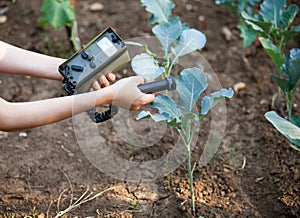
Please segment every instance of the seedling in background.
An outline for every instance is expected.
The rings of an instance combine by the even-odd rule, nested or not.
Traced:
[[[78,36],[78,31],[76,18],[74,10],[75,5],[76,6],[77,2],[73,0],[44,0],[41,9],[42,12],[42,16],[38,19],[37,23],[40,25],[51,25],[56,29],[58,29],[62,27],[65,27],[69,38],[71,42],[74,49],[77,50],[80,48],[80,40]]]
[[[270,73],[270,75],[278,87],[278,99],[282,90],[286,104],[289,121],[277,117],[278,115],[273,112],[265,114],[266,118],[274,125],[277,130],[287,137],[290,142],[292,147],[299,150],[300,146],[299,128],[300,124],[298,116],[292,115],[292,111],[294,95],[300,82],[300,49],[292,49],[285,57],[284,52],[285,48],[289,41],[300,32],[300,25],[290,28],[299,10],[298,5],[292,4],[286,9],[286,0],[265,0],[260,6],[260,14],[250,15],[245,12],[242,13],[242,17],[248,25],[248,27],[253,29],[259,37],[259,39],[264,49],[272,61],[276,69],[276,73]]]
[[[279,77],[274,75],[272,77],[276,83],[282,90],[287,103],[288,113],[288,117],[289,121],[283,118],[278,115],[273,111],[265,113],[265,116],[274,126],[277,130],[287,138],[291,143],[291,147],[292,147],[300,152],[300,119],[296,115],[292,115],[293,98],[296,91],[299,85],[300,81],[300,49],[292,49],[286,56],[285,64],[282,66],[283,72],[283,76]]]
[[[149,111],[143,111],[138,115],[137,120],[145,118],[150,118],[157,122],[163,121],[167,123],[170,127],[175,129],[178,133],[182,142],[186,149],[187,157],[187,166],[189,179],[191,204],[193,213],[195,213],[195,200],[193,188],[193,174],[197,163],[192,163],[191,156],[191,143],[199,125],[200,121],[209,111],[219,101],[226,97],[231,98],[234,93],[232,89],[223,89],[214,93],[210,96],[206,96],[202,98],[202,104],[201,113],[195,113],[191,111],[202,94],[206,89],[208,85],[207,78],[202,68],[196,67],[183,69],[178,78],[177,72],[173,69],[177,67],[179,58],[190,53],[203,48],[206,42],[206,38],[203,33],[195,29],[190,29],[187,24],[183,24],[178,17],[171,17],[173,8],[176,6],[171,0],[141,0],[142,4],[151,15],[149,22],[156,25],[151,29],[160,42],[164,55],[162,63],[156,60],[157,55],[149,50],[147,45],[130,42],[128,43],[144,48],[145,52],[134,57],[131,63],[133,71],[138,75],[142,76],[146,79],[153,80],[161,76],[164,78],[171,75],[177,78],[177,92],[180,94],[177,100],[178,104],[168,95],[157,96],[151,107],[157,109],[158,113],[153,114]]]
[[[272,78],[280,89],[281,89],[284,94],[284,97],[286,102],[288,114],[289,119],[293,119],[292,114],[293,101],[294,95],[299,85],[300,81],[300,49],[295,48],[290,50],[290,52],[286,55],[284,63],[281,67],[282,73],[281,75],[278,75],[271,73]]]

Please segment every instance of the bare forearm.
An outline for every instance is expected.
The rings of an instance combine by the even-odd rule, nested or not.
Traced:
[[[13,103],[9,103],[0,98],[0,106],[1,104],[0,113],[0,129],[4,131],[15,131],[32,128],[49,124],[71,117],[71,116],[90,109],[94,107],[99,105],[111,103],[111,95],[108,89],[101,89],[103,90],[78,95],[49,99],[38,101],[31,102]]]
[[[97,91],[90,92],[76,95],[50,99],[32,102],[10,103],[0,98],[0,130],[5,131],[15,131],[32,128],[49,124],[68,118],[74,115],[104,104],[110,104],[127,109],[139,109],[140,107],[153,101],[155,97],[153,94],[143,94],[136,86],[143,83],[143,77],[130,77],[121,80],[110,86],[101,89]]]
[[[62,80],[63,78],[58,71],[58,66],[65,60],[63,59],[49,56],[29,51],[16,47],[0,41],[0,72],[5,73],[26,75],[44,78],[56,80]]]

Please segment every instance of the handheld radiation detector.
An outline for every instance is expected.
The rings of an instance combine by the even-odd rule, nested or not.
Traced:
[[[109,27],[101,33],[86,45],[81,47],[81,49],[74,54],[66,61],[59,66],[58,69],[63,78],[64,88],[66,92],[70,95],[82,93],[88,91],[94,81],[98,80],[100,73],[104,75],[110,72],[115,72],[121,68],[131,60],[125,44],[122,40],[111,27]],[[144,93],[158,92],[164,90],[172,90],[176,89],[176,82],[174,78],[169,77],[162,80],[140,85],[137,87]],[[111,104],[108,110],[101,113],[98,112],[94,109],[87,111],[88,114],[93,121],[97,123],[106,121],[113,117],[118,112],[118,108],[112,105]]]
[[[123,41],[111,27],[109,27],[101,33],[86,45],[81,47],[81,49],[71,56],[69,59],[59,66],[58,70],[64,78],[64,90],[70,95],[74,95],[72,94],[87,92],[94,81],[98,79],[100,73],[105,75],[109,72],[115,72],[121,68],[130,61],[130,58],[125,44]]]

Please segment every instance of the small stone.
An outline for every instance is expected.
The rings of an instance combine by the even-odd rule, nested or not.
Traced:
[[[190,11],[194,8],[193,7],[191,4],[187,4],[186,7],[187,10]]]
[[[231,31],[228,27],[223,27],[222,29],[222,33],[225,38],[227,41],[231,41],[233,37],[233,35]]]
[[[263,98],[260,102],[261,105],[265,105],[269,103],[268,100],[264,99]]]
[[[231,172],[230,171],[230,170],[226,168],[223,169],[225,173]]]
[[[72,152],[68,152],[70,153],[67,153],[68,157],[74,157],[75,156]]]
[[[246,88],[246,84],[243,82],[239,82],[233,85],[234,92],[235,91],[237,93],[241,90]]]
[[[255,181],[255,182],[259,182],[263,180],[263,177],[258,177],[260,178],[256,178]]]
[[[104,5],[98,2],[91,4],[89,8],[89,10],[95,12],[100,11],[104,9]]]
[[[0,24],[3,24],[7,22],[7,16],[5,15],[1,15],[0,18]]]
[[[201,15],[198,17],[198,21],[202,22],[205,21],[205,16]]]
[[[19,137],[23,138],[27,138],[27,136],[28,136],[26,132],[20,132],[19,135]]]
[[[0,139],[5,138],[9,137],[8,136],[8,133],[6,132],[0,131]]]

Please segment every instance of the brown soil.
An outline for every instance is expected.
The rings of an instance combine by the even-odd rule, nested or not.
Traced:
[[[197,211],[197,216],[214,217],[300,217],[300,153],[289,147],[289,143],[265,120],[263,114],[271,109],[271,99],[277,89],[267,74],[274,68],[260,46],[252,46],[246,49],[242,49],[238,31],[236,27],[239,18],[226,8],[215,6],[213,1],[187,0],[176,0],[177,6],[174,13],[191,26],[204,32],[207,36],[207,43],[201,53],[209,62],[216,72],[222,86],[228,87],[240,82],[246,83],[246,88],[235,94],[234,98],[227,102],[227,127],[226,134],[217,153],[210,163],[204,167],[195,169],[194,183]],[[86,188],[96,193],[115,186],[120,188],[108,192],[68,213],[69,217],[189,217],[189,204],[184,202],[189,199],[187,171],[184,163],[168,177],[149,182],[137,183],[119,181],[109,177],[95,168],[87,159],[78,146],[72,126],[72,120],[68,119],[51,125],[26,131],[28,137],[21,137],[18,132],[12,133],[0,133],[0,217],[22,217],[28,215],[35,217],[55,216],[56,212],[67,207],[71,197],[76,200],[85,192]],[[0,39],[7,42],[26,49],[56,56],[66,57],[72,53],[64,29],[56,31],[49,27],[37,27],[35,23],[40,14],[41,1],[18,1],[13,5],[10,0],[1,0],[0,7],[9,6],[7,23],[0,25]],[[91,12],[87,6],[96,1],[79,1],[76,11],[82,43],[87,42],[108,26],[113,26],[123,38],[127,39],[151,34],[151,27],[147,21],[147,15],[138,1],[128,0],[99,1],[105,6],[101,12]],[[12,102],[37,100],[65,95],[60,83],[40,79],[0,74],[0,92],[2,97]],[[222,34],[222,27],[227,27],[233,32],[233,38],[228,42]],[[288,47],[300,47],[299,37],[290,43]],[[300,105],[300,95],[296,94],[295,104]],[[141,205],[131,209],[138,201]],[[300,115],[296,106],[293,112]],[[204,20],[199,21],[199,16],[203,16]],[[154,154],[161,151],[153,149]],[[300,24],[298,16],[296,24]],[[56,207],[60,201],[60,209]],[[149,159],[146,152],[144,156]]]

